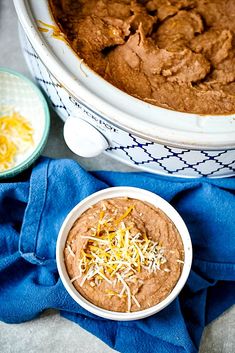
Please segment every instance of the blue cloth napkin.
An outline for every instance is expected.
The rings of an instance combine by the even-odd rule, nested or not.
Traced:
[[[116,350],[127,353],[192,353],[197,352],[202,332],[205,326],[233,304],[235,303],[235,226],[234,222],[235,204],[235,179],[184,179],[166,178],[144,173],[129,173],[99,172],[90,174],[83,170],[76,162],[69,160],[52,160],[41,158],[28,178],[20,182],[0,183],[0,320],[10,323],[18,323],[32,319],[44,310],[50,308],[58,308],[63,316],[75,322],[101,339]],[[186,285],[179,297],[168,307],[152,317],[133,322],[115,322],[99,318],[80,307],[67,293],[58,276],[55,259],[55,248],[58,231],[67,213],[81,200],[90,194],[101,189],[119,185],[142,187],[156,193],[171,203],[178,211],[185,221],[191,234],[194,251],[193,267]]]

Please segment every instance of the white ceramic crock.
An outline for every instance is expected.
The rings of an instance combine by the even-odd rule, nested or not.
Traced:
[[[56,25],[50,13],[47,0],[14,0],[16,10],[23,29],[21,36],[22,47],[29,67],[33,75],[51,101],[53,106],[68,127],[65,137],[72,150],[85,156],[95,156],[104,150],[111,156],[133,166],[155,173],[183,177],[220,177],[231,176],[235,174],[235,115],[223,116],[203,116],[172,111],[151,105],[128,95],[111,85],[87,67],[85,63],[78,57],[66,43],[52,36],[53,30],[41,23]],[[38,31],[38,26],[44,27],[44,32]]]
[[[192,261],[192,246],[190,236],[183,220],[176,210],[165,200],[153,193],[143,189],[128,187],[114,187],[99,191],[86,198],[73,208],[64,221],[60,230],[57,241],[56,256],[57,265],[60,277],[67,291],[77,303],[87,310],[98,316],[112,320],[125,321],[135,320],[145,318],[158,312],[170,304],[177,296],[185,285],[190,272]],[[183,242],[185,255],[183,268],[180,278],[170,294],[162,302],[147,309],[135,312],[125,313],[116,312],[103,309],[91,303],[82,296],[76,289],[71,282],[66,269],[64,261],[64,250],[67,237],[70,230],[77,218],[90,207],[100,201],[103,200],[117,197],[128,197],[138,199],[149,203],[161,209],[172,221],[174,223],[180,234]]]

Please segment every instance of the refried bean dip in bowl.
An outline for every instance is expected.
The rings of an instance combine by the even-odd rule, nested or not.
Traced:
[[[135,320],[149,316],[159,311],[169,304],[179,294],[185,283],[190,271],[192,259],[192,246],[188,231],[181,217],[170,204],[158,196],[143,189],[127,187],[117,187],[106,189],[93,194],[82,201],[69,213],[61,228],[57,242],[57,264],[60,276],[66,289],[76,302],[89,311],[101,317],[116,320]]]

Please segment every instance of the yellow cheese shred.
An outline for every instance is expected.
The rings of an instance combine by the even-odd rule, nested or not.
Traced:
[[[124,214],[115,221],[115,224],[118,224],[129,215],[134,208],[134,206],[130,206]]]
[[[51,36],[52,37],[59,40],[63,41],[67,43],[64,33],[61,32],[58,26],[48,24],[40,20],[39,20],[37,21],[39,25],[38,28],[39,31],[42,32],[46,33],[50,31],[50,30],[52,31]]]
[[[17,150],[16,145],[7,137],[1,134],[0,135],[0,172],[4,171],[8,169],[12,166],[14,162],[14,158],[16,154]]]
[[[16,161],[16,157],[20,154],[26,151],[34,143],[33,136],[34,131],[29,121],[26,120],[20,113],[16,112],[11,112],[13,113],[0,116],[0,172],[3,172],[15,166]]]

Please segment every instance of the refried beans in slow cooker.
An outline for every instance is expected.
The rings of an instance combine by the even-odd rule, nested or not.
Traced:
[[[133,96],[155,105],[174,110],[185,112],[203,114],[230,114],[235,112],[235,0],[160,0],[140,1],[118,0],[50,0],[50,4],[54,17],[60,28],[65,34],[74,51],[95,71],[105,79],[120,89]]]

